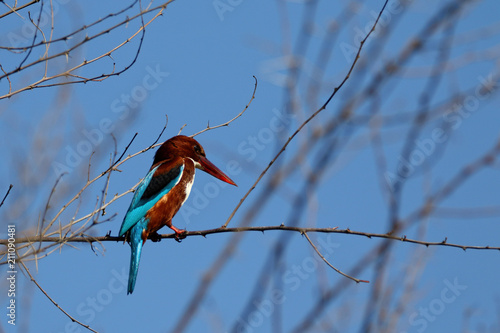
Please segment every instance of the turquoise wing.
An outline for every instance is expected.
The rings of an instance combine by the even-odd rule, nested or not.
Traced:
[[[120,228],[119,236],[123,235],[142,219],[144,218],[148,211],[150,209],[180,181],[184,168],[184,164],[179,164],[171,169],[167,172],[157,175],[155,173],[159,167],[159,166],[152,169],[140,183],[137,188],[131,203]]]

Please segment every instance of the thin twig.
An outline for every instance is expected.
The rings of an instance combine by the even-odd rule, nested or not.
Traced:
[[[180,135],[182,131],[187,125],[187,123],[185,124],[183,124],[179,130],[178,134],[176,135]]]
[[[228,218],[222,227],[227,227],[227,226],[248,196],[252,192],[263,177],[274,163],[285,150],[289,144],[300,131],[313,119],[326,108],[332,99],[343,86],[349,78],[355,67],[360,57],[360,54],[367,40],[374,30],[389,0],[386,0],[375,21],[372,27],[361,42],[350,68],[344,78],[338,86],[336,86],[330,96],[323,105],[301,124],[285,143],[280,150],[261,173],[255,182],[241,199]]]
[[[24,263],[23,261],[18,261],[23,267],[29,276],[31,280],[48,299],[62,312],[73,322],[74,322],[91,331],[95,333],[99,333],[99,332],[93,329],[88,325],[84,324],[76,319],[67,312],[57,303],[53,300],[34,278],[27,267]]]
[[[3,205],[10,192],[13,187],[13,186],[14,185],[10,184],[8,189],[1,202],[0,203],[0,208]]]
[[[46,230],[44,230],[43,231],[45,222],[46,216],[50,207],[50,204],[55,191],[58,184],[62,178],[66,173],[64,172],[59,175],[56,180],[52,188],[50,193],[46,204],[42,216],[39,228],[38,229],[38,233],[40,237],[44,235]]]
[[[0,15],[0,19],[9,15],[13,13],[15,13],[20,16],[20,15],[18,12],[18,11],[36,3],[40,2],[40,0],[32,0],[32,1],[22,5],[15,7],[11,7],[4,3],[6,2],[2,1],[5,5],[9,7],[10,11],[2,14]],[[21,17],[22,19],[22,16]]]
[[[84,60],[79,64],[65,71],[49,77],[43,77],[37,81],[21,88],[15,91],[9,91],[9,93],[0,97],[2,99],[9,97],[27,90],[78,83],[85,83],[91,81],[99,82],[113,76],[117,76],[126,71],[134,65],[138,57],[141,50],[145,34],[145,28],[160,16],[167,7],[173,0],[169,0],[153,8],[142,11],[138,14],[132,16],[128,16],[122,21],[92,36],[86,36],[83,40],[60,52],[40,58],[23,66],[19,66],[11,71],[0,75],[0,79],[6,76],[18,73],[28,68],[43,62],[60,57],[67,57],[72,51],[93,40],[107,34],[113,30],[127,24],[135,19],[140,18],[142,23],[141,27],[128,38],[116,46],[90,60]],[[83,78],[73,81],[66,81],[47,84],[41,84],[62,77],[67,77],[72,75],[72,73],[83,67],[93,63],[105,57],[110,57],[117,50],[127,44],[141,32],[142,34],[134,57],[131,62],[120,71],[115,71],[115,65],[113,62],[113,68],[111,72],[98,75],[93,77]],[[62,41],[66,41],[78,31],[82,31],[93,25],[101,22],[107,18],[115,17],[118,14],[109,14],[108,16],[69,34],[63,37],[49,41],[51,43]],[[155,11],[159,11],[146,23],[143,22],[143,15]],[[28,49],[30,53],[35,46],[45,45],[45,43],[34,44],[29,47],[21,47],[22,52]],[[132,7],[130,6],[118,13],[121,14]],[[19,49],[13,47],[2,48],[12,50]]]
[[[356,282],[357,283],[363,282],[364,283],[369,283],[369,281],[367,280],[363,280],[355,278],[341,271],[332,265],[321,253],[312,241],[308,235],[306,231],[301,234],[305,236],[307,240],[316,252],[322,259],[324,262],[338,273]]]
[[[39,29],[39,28],[41,17],[43,10],[44,3],[42,0],[40,7],[37,23],[35,24],[33,20],[31,19],[30,12],[28,12],[28,16],[29,20],[35,27],[35,32],[33,36],[31,48],[28,48],[28,52],[24,59],[21,62],[18,67],[16,71],[20,70],[29,57],[32,51],[36,41],[38,31],[42,29]]]
[[[9,76],[5,70],[4,69],[2,65],[0,63],[0,70],[4,73],[9,85],[9,95],[12,91],[12,83]]]
[[[233,118],[226,122],[212,127],[208,124],[206,128],[190,136],[194,137],[207,131],[222,127],[227,126],[238,118],[242,116],[249,107],[252,102],[255,98],[255,95],[258,83],[257,79],[254,75],[253,77],[255,80],[254,89],[251,97],[249,101],[243,110],[237,115]],[[179,132],[183,129],[185,125],[184,125]]]
[[[164,115],[166,116],[166,122],[163,128],[160,132],[160,133],[157,138],[150,146],[151,147],[155,146],[158,142],[166,129],[168,124],[168,115]]]
[[[133,137],[125,148],[124,150],[118,159],[107,169],[101,173],[101,176],[105,175],[107,173],[113,169],[121,160],[131,145],[137,136],[139,134],[136,132]]]

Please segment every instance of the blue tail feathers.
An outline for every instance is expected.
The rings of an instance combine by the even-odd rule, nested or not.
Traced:
[[[130,229],[130,235],[131,257],[129,275],[127,295],[133,292],[135,285],[138,272],[140,259],[143,245],[142,233],[147,227],[147,221],[144,217]]]

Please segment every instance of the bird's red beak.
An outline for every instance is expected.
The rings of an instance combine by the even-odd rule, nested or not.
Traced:
[[[205,157],[201,156],[198,157],[200,157],[200,161],[199,162],[202,167],[201,171],[202,170],[206,172],[214,177],[232,185],[237,186],[233,181]]]

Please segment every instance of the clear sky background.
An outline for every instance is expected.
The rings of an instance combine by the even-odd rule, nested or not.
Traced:
[[[6,224],[16,224],[18,237],[33,233],[60,171],[65,172],[47,214],[52,217],[86,183],[89,157],[93,151],[90,175],[95,176],[107,168],[115,136],[119,154],[138,132],[127,153],[134,153],[153,144],[169,117],[162,141],[180,132],[190,136],[209,125],[224,123],[242,111],[252,95],[255,75],[259,81],[256,96],[246,113],[228,126],[195,137],[206,149],[207,157],[237,183],[238,187],[227,186],[198,170],[191,196],[173,221],[177,227],[195,231],[220,227],[284,141],[310,114],[318,109],[348,72],[355,51],[382,6],[384,1],[318,1],[307,47],[299,49],[302,23],[309,1],[190,1],[178,0],[169,5],[162,16],[148,26],[140,54],[132,69],[100,82],[31,90],[0,101],[1,163],[0,191],[3,195],[10,183],[15,186],[0,211],[2,222],[1,239],[6,238]],[[200,282],[232,235],[217,234],[204,237],[189,237],[179,244],[171,239],[145,244],[135,292],[126,296],[130,249],[127,244],[107,242],[93,251],[89,245],[66,246],[28,265],[39,284],[65,311],[99,332],[172,332]],[[239,332],[272,332],[279,317],[285,333],[297,328],[322,293],[346,279],[339,295],[318,317],[314,332],[361,332],[375,285],[351,282],[326,266],[301,234],[294,233],[270,285],[262,289],[261,305],[250,304],[250,311],[244,311],[271,252],[282,232],[273,231],[246,234],[201,302],[186,332],[228,332],[237,327]],[[410,175],[402,194],[401,217],[406,217],[422,204],[427,196],[457,175],[463,167],[487,153],[498,142],[500,118],[497,90],[485,97],[475,88],[499,75],[499,3],[491,0],[467,4],[456,21],[449,61],[430,101],[433,108],[442,104],[420,132],[411,158],[424,157],[425,163]],[[369,123],[348,123],[336,135],[339,141],[347,142],[329,164],[314,192],[307,195],[307,210],[298,217],[300,226],[330,227],[380,233],[389,231],[387,199],[380,185],[402,165],[401,150],[446,32],[434,33],[426,47],[380,90],[377,98],[354,108],[356,119],[368,118],[377,104],[381,114],[397,120],[383,129],[387,173],[378,171]],[[387,316],[395,315],[397,322],[390,332],[500,332],[500,252],[468,250],[394,242],[381,289],[390,299]],[[498,161],[476,173],[440,204],[436,213],[403,232],[409,237],[430,241],[447,241],[458,244],[500,246],[500,165]],[[391,28],[388,37],[376,31],[363,50],[359,68],[321,115],[307,127],[279,161],[285,165],[312,131],[338,113],[343,103],[363,90],[387,61],[394,58],[448,1],[415,0],[401,13],[401,2],[392,0],[380,24]],[[7,281],[0,281],[2,306],[0,332],[86,332],[57,309],[20,270],[17,276],[17,324],[14,328],[6,321]],[[318,145],[261,209],[252,224],[258,226],[288,224],[295,218],[293,201],[322,148]],[[310,234],[325,256],[338,268],[348,273],[356,262],[382,242],[378,239],[338,234]],[[123,7],[120,2],[53,1],[58,7],[55,18],[62,35]],[[108,197],[128,190],[148,172],[155,151],[149,151],[124,163],[110,178]],[[75,64],[102,53],[108,46],[120,43],[141,25],[137,20],[76,51],[67,61]],[[133,194],[129,194],[110,204],[101,220],[112,218],[88,232],[94,236],[116,235]],[[293,54],[301,54],[301,75],[296,87],[301,100],[300,112],[291,115],[286,103],[285,85]],[[114,60],[120,69],[133,59],[139,42],[138,38],[81,75],[91,75],[110,70]],[[61,218],[61,223],[92,211],[105,183],[96,183]],[[336,20],[340,32],[332,45],[329,64],[319,69],[316,62],[329,27]],[[1,30],[23,36],[28,13],[23,11],[24,21],[14,14],[0,21]],[[229,224],[236,227],[264,187],[259,185]],[[321,88],[312,103],[305,103],[307,84],[317,77],[321,70]],[[374,259],[356,278],[373,280],[378,263]],[[19,64],[19,56],[1,50],[2,66]],[[455,93],[465,92],[454,108],[447,107],[445,102]],[[21,82],[33,82],[44,68],[23,75]],[[2,34],[2,45],[13,45],[12,35]],[[2,95],[8,91],[8,81],[0,80]],[[398,301],[406,305],[401,313],[396,312]],[[66,63],[61,59],[49,72]],[[103,27],[94,27],[85,33],[94,33]],[[384,304],[383,295],[376,305]]]

